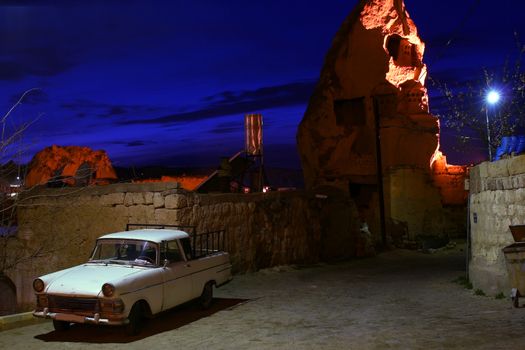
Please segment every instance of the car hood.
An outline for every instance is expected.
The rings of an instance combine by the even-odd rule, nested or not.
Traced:
[[[127,277],[145,272],[146,268],[128,265],[108,264],[84,264],[66,270],[61,274],[47,283],[46,293],[53,294],[66,294],[72,296],[96,296],[101,292],[102,284],[121,281]]]

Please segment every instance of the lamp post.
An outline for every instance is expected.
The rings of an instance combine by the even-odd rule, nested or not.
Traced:
[[[489,106],[493,106],[497,104],[500,99],[500,93],[494,90],[490,90],[487,94],[486,97],[486,101],[488,105],[487,105],[485,109],[486,113],[486,119],[487,137],[488,147],[489,161],[492,161],[491,140],[490,133],[489,119],[489,115],[488,110]]]

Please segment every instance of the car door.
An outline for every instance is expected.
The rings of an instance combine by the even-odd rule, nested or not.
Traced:
[[[161,254],[162,259],[167,259],[167,264],[163,269],[163,294],[164,298],[163,303],[163,310],[168,309],[181,304],[187,301],[191,300],[192,285],[191,274],[191,269],[186,262],[184,256],[181,252],[180,246],[178,240],[164,242],[163,249],[163,254]]]

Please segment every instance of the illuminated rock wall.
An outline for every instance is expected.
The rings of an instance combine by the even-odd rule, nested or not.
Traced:
[[[390,171],[386,176],[385,187],[389,191],[385,191],[385,201],[388,205],[387,210],[389,217],[401,222],[406,223],[409,233],[419,232],[428,235],[436,235],[441,236],[444,231],[444,219],[442,213],[442,207],[438,189],[433,186],[429,186],[429,180],[427,176],[421,169],[410,167],[399,167]],[[457,236],[457,232],[451,236]]]
[[[105,150],[94,151],[87,147],[71,146],[62,147],[54,145],[44,149],[36,154],[30,162],[28,173],[25,179],[25,186],[29,187],[46,184],[51,178],[61,177],[66,184],[80,186],[90,184],[106,184],[118,179]]]
[[[147,183],[142,184],[118,184],[81,188],[69,188],[57,189],[47,188],[30,191],[24,194],[23,205],[18,209],[19,227],[18,240],[13,240],[12,254],[26,253],[42,248],[42,257],[30,260],[7,274],[17,286],[19,303],[31,305],[34,298],[30,282],[37,276],[81,263],[88,258],[96,238],[106,233],[125,230],[126,224],[131,223],[194,225],[198,232],[226,229],[228,233],[228,247],[236,273],[279,265],[316,262],[320,259],[328,260],[366,254],[362,247],[364,243],[358,240],[357,211],[348,198],[337,196],[318,198],[314,195],[303,192],[275,192],[252,194],[198,194],[185,191],[175,183]]]
[[[439,155],[439,120],[429,113],[428,96],[424,85],[427,70],[423,60],[425,45],[418,36],[416,27],[406,11],[402,0],[361,0],[340,28],[326,57],[320,78],[298,130],[297,142],[303,168],[306,187],[311,188],[334,187],[346,192],[353,188],[357,194],[359,185],[369,186],[377,183],[376,154],[376,120],[379,125],[385,191],[389,201],[386,205],[387,215],[393,221],[404,221],[411,217],[413,222],[408,223],[410,237],[421,234],[443,234],[438,227],[428,226],[433,232],[424,231],[424,222],[431,220],[444,221],[442,205],[448,205],[448,198],[456,196],[455,191],[458,187],[450,188],[448,165],[439,164],[447,170],[439,172],[439,177],[435,177],[431,167]],[[410,176],[415,183],[423,184],[419,193],[406,193],[402,199],[396,195],[399,190],[399,179],[407,174],[406,168],[412,169]],[[378,214],[370,212],[371,203],[360,203],[367,221],[373,220]],[[420,207],[412,216],[402,210],[410,198],[412,208]],[[454,200],[454,205],[464,205],[465,193],[461,188],[459,196],[463,196],[463,203]],[[409,183],[404,190],[414,192]],[[463,177],[466,168],[461,167]],[[438,178],[439,184],[433,183]]]
[[[471,251],[471,259],[469,265],[470,278],[475,288],[482,289],[486,294],[495,295],[501,292],[508,296],[510,291],[504,255],[501,249],[514,242],[508,225],[525,225],[525,155],[523,155],[490,163],[484,162],[472,168],[470,172],[470,199]]]

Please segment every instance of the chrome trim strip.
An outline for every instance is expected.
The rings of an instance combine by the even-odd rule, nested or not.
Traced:
[[[216,273],[220,273],[227,270],[232,268],[232,265],[228,265],[230,266],[227,266],[224,268],[218,271],[216,271]]]
[[[79,315],[72,314],[58,313],[42,311],[34,311],[32,316],[36,317],[48,319],[56,319],[58,315],[60,319],[67,322],[68,321],[75,323],[88,323],[108,325],[123,325],[128,323],[130,321],[127,319],[125,319],[118,321],[111,320],[97,317],[98,314],[95,314],[94,317],[82,316],[83,320],[79,322]]]
[[[229,265],[227,264],[229,263],[224,263],[222,264],[216,265],[209,268],[204,269],[190,273],[186,275],[180,276],[176,278],[164,281],[163,282],[154,284],[147,286],[131,291],[123,293],[119,293],[120,296],[122,296],[140,291],[149,288],[154,287],[180,279],[205,271],[210,270],[216,268],[218,268],[223,265],[228,265],[222,269],[222,270],[216,272],[222,272],[230,268],[233,265]]]
[[[119,296],[123,296],[129,294],[144,290],[150,288],[158,286],[163,284],[166,282],[162,282],[158,283],[147,286],[140,288],[137,289],[132,291],[121,293],[119,293]]]

